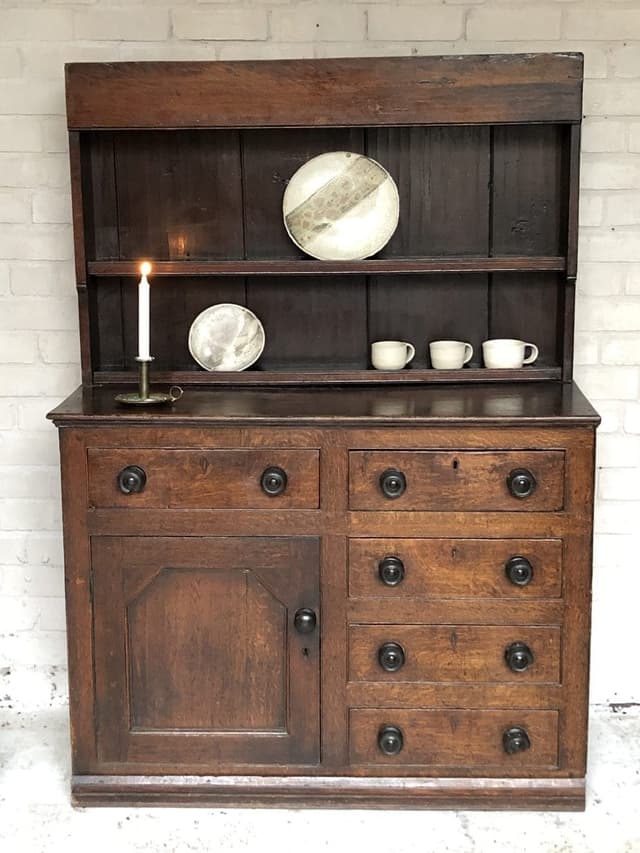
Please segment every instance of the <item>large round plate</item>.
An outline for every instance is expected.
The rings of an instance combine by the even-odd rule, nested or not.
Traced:
[[[390,239],[397,227],[399,215],[399,199],[397,187],[387,170],[376,161],[356,153],[339,151],[325,153],[310,160],[296,171],[286,188],[283,199],[283,213],[285,226],[293,242],[306,253],[321,260],[356,260],[366,258],[380,251]]]
[[[230,303],[222,303],[211,306],[200,313],[193,322],[189,330],[188,344],[190,352],[196,362],[207,371],[241,371],[251,366],[260,356],[265,346],[265,335],[263,325],[253,312],[243,306]]]

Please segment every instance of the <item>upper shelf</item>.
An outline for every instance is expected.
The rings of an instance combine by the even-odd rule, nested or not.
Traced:
[[[439,273],[541,271],[566,271],[566,258],[559,256],[531,257],[523,256],[501,256],[497,257],[438,257],[373,259],[339,262],[290,259],[286,260],[166,261],[154,261],[151,273],[155,276],[233,276],[256,275],[366,275]],[[89,275],[105,277],[134,276],[139,274],[140,261],[89,261],[88,266]]]

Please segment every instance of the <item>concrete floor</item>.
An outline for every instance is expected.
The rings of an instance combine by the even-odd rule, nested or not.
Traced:
[[[185,809],[72,809],[69,803],[69,746],[64,672],[50,671],[0,672],[0,850],[4,853],[85,853],[122,853],[128,851],[271,851],[303,853],[352,850],[356,853],[448,853],[504,851],[515,853],[640,853],[640,708],[593,708],[591,718],[588,801],[586,813],[504,813],[480,812]],[[19,698],[29,696],[28,704]]]

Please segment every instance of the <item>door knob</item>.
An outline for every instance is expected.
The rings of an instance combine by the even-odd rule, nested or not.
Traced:
[[[317,623],[317,618],[315,612],[309,608],[301,608],[294,614],[294,628],[301,634],[308,634],[313,632]]]

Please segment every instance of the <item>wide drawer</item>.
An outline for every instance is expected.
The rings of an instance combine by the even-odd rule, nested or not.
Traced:
[[[470,539],[437,538],[431,539],[351,538],[349,542],[349,597],[383,597],[393,599],[411,596],[438,598],[513,598],[517,599],[560,598],[562,590],[562,541],[558,539]]]
[[[564,504],[564,451],[435,451],[390,451],[352,451],[349,455],[349,507],[353,510],[502,511],[560,511]],[[519,472],[526,472],[518,491],[525,496],[515,496],[510,489],[508,479]],[[527,474],[532,488],[526,493]],[[403,486],[398,486],[398,480],[404,481]]]
[[[556,768],[558,763],[558,712],[554,710],[424,710],[423,709],[351,709],[349,725],[350,763],[361,765],[416,765],[462,769],[499,768],[502,774],[516,776],[530,768]],[[401,745],[399,751],[392,753],[383,750],[383,744],[387,750]]]
[[[561,638],[559,627],[518,626],[382,625],[355,624],[349,627],[349,681],[421,682],[532,683],[558,683],[560,679],[560,660]]]
[[[96,507],[117,507],[243,509],[316,509],[319,505],[319,451],[308,449],[207,449],[201,450],[167,449],[154,450],[130,448],[124,450],[91,448],[88,453],[89,503]],[[142,470],[144,483],[141,490],[124,493],[119,482],[120,473],[133,466]],[[275,468],[285,473],[284,487],[279,494],[267,494],[261,483],[266,470]]]

